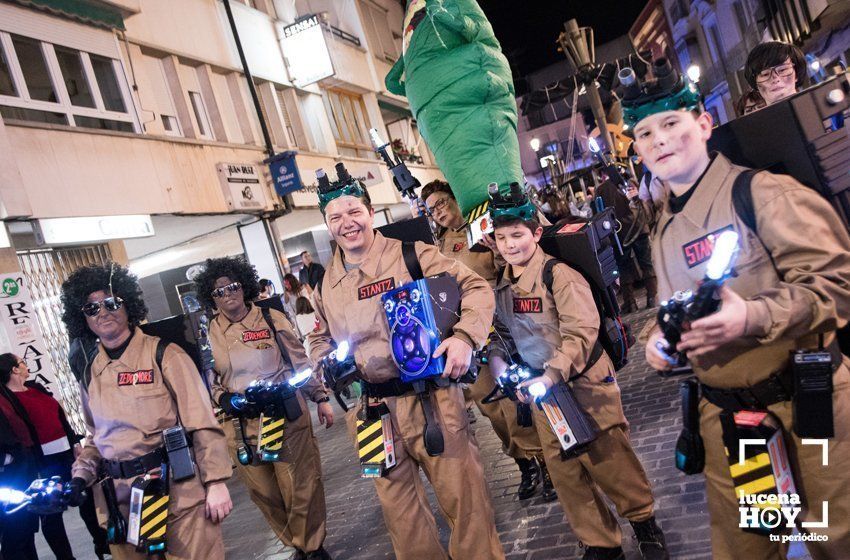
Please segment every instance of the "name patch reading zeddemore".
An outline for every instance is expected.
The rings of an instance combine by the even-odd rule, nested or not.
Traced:
[[[514,313],[542,313],[542,299],[538,297],[536,298],[513,298],[513,309]]]
[[[263,330],[249,331],[244,331],[242,335],[242,343],[269,339],[271,338],[271,334],[269,329],[261,329]]]
[[[395,283],[394,278],[389,278],[380,280],[364,286],[361,286],[358,291],[358,299],[361,300],[367,299],[386,292],[395,288]]]
[[[682,246],[684,258],[688,268],[692,268],[709,260],[712,255],[715,241],[720,234],[726,231],[733,231],[733,226],[729,225],[725,227],[698,238],[687,243]]]
[[[152,368],[147,370],[141,370],[133,372],[118,372],[118,386],[125,386],[147,384],[153,384],[153,372]]]

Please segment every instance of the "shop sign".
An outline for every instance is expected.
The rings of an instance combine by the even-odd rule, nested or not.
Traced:
[[[291,82],[296,86],[302,88],[334,74],[334,70],[331,58],[318,15],[312,14],[296,20],[293,24],[283,27],[280,33],[281,48],[289,73]]]
[[[219,163],[216,167],[222,189],[230,211],[242,210],[254,211],[266,209],[266,198],[260,176],[260,168],[256,165],[250,164]]]
[[[281,197],[302,189],[303,185],[295,158],[296,152],[292,151],[287,151],[276,155],[264,161],[269,164],[270,171],[276,193]]]
[[[10,352],[26,361],[30,374],[30,379],[37,381],[56,393],[56,379],[41,329],[38,323],[29,290],[21,273],[0,275],[0,338],[3,343],[2,352]]]

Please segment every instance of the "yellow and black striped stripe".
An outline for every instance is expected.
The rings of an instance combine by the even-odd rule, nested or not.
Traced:
[[[166,532],[168,509],[169,495],[154,494],[154,495],[144,495],[139,532],[140,542],[147,540],[160,540],[165,538]]]
[[[261,424],[258,448],[262,450],[271,451],[278,451],[282,449],[284,436],[284,430],[285,418],[271,418],[261,417]]]
[[[756,445],[748,445],[745,449],[745,459],[743,463],[739,463],[739,457],[735,454],[730,454],[728,449],[726,449],[730,472],[738,499],[748,495],[771,494],[778,494],[773,466],[766,446]],[[764,505],[772,507],[768,504]]]
[[[467,223],[471,223],[476,220],[487,212],[489,208],[489,199],[483,203],[473,208],[466,217]]]
[[[356,425],[357,432],[358,454],[361,464],[377,464],[385,462],[385,452],[382,423],[380,416],[378,419],[365,421],[357,420]]]

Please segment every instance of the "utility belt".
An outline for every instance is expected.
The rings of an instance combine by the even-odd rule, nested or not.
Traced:
[[[750,387],[730,389],[715,388],[702,383],[700,385],[702,396],[712,404],[722,409],[733,413],[743,410],[765,410],[771,405],[792,400],[794,392],[792,373],[787,370],[773,375],[768,378]]]
[[[137,552],[144,553],[149,557],[163,557],[167,549],[166,535],[168,512],[170,481],[182,481],[195,476],[196,468],[185,429],[180,424],[162,431],[164,445],[147,454],[125,461],[103,460],[100,466],[103,477],[100,483],[103,490],[108,513],[107,528],[107,539],[110,544],[128,544],[135,545]],[[130,496],[129,518],[125,519],[120,510],[114,484],[115,479],[133,479]]]

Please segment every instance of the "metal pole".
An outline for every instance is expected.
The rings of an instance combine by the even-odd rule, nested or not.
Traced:
[[[229,0],[222,0],[241,62],[257,115],[265,142],[267,155],[271,157],[275,155],[272,140],[262,112],[260,103],[248,65],[239,36]]]

